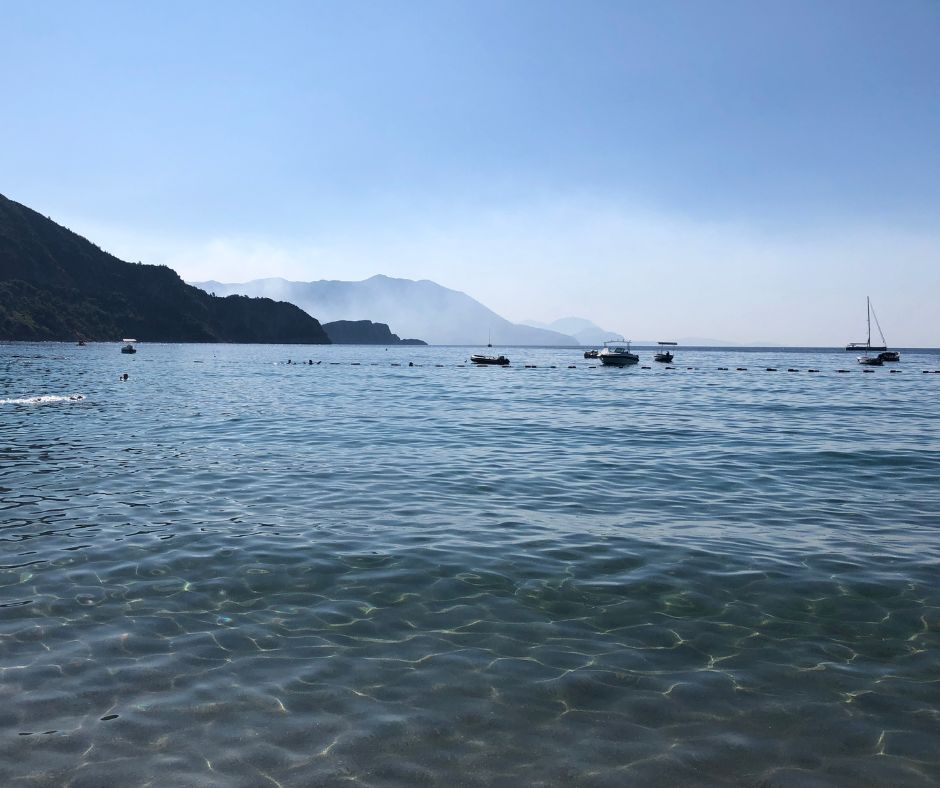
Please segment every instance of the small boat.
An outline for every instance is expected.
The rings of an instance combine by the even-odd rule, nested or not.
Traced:
[[[495,365],[504,366],[509,364],[510,360],[506,357],[502,355],[497,356],[490,356],[479,354],[474,354],[470,356],[471,363],[482,365]]]
[[[660,350],[655,354],[654,359],[657,362],[668,363],[672,363],[674,358],[674,354],[665,348],[668,346],[674,346],[678,343],[670,341],[661,341],[657,343],[660,346]]]
[[[615,341],[609,341],[604,343],[604,348],[599,352],[598,357],[604,366],[616,366],[620,367],[638,363],[640,357],[631,351],[630,345],[630,341],[624,340],[617,340]]]
[[[121,353],[129,354],[133,354],[137,352],[135,347],[133,343],[137,341],[136,339],[128,339],[126,338],[122,340],[125,344],[121,349]]]
[[[885,362],[878,356],[864,355],[857,357],[857,360],[860,365],[869,366],[882,366]]]
[[[599,354],[599,349],[593,349],[585,351],[583,355],[585,359],[597,358]]]
[[[881,365],[886,361],[896,362],[901,360],[899,352],[888,350],[885,339],[876,314],[870,302],[870,298],[866,296],[867,308],[867,327],[868,331],[866,342],[851,342],[846,346],[845,351],[863,351],[864,355],[857,358],[860,364],[875,366]],[[871,318],[874,316],[877,329],[882,341],[881,345],[871,345]],[[869,358],[876,358],[877,362],[862,361]],[[877,356],[873,357],[868,355],[872,352],[877,352]]]

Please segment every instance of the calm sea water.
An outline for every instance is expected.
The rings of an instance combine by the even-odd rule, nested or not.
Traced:
[[[510,369],[464,367],[470,349],[145,345],[131,358],[112,345],[0,345],[0,782],[4,785],[312,786],[723,785],[800,786],[934,785],[940,782],[940,379],[940,355],[906,353],[901,363],[864,374],[849,353],[679,352],[673,369],[603,369],[564,349],[509,349]]]

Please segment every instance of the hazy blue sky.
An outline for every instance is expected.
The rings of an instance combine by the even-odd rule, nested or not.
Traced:
[[[126,259],[170,264],[186,279],[242,280],[275,274],[295,279],[361,279],[376,273],[431,280],[464,291],[513,320],[583,316],[633,337],[700,336],[797,344],[837,344],[864,337],[864,298],[871,294],[891,344],[940,344],[940,1],[565,2],[20,2],[0,0],[0,192],[64,223]]]

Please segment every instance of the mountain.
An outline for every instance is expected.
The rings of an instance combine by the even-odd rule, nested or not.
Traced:
[[[318,321],[293,305],[243,297],[217,298],[185,283],[170,267],[127,263],[107,253],[94,244],[27,207],[0,195],[0,340],[117,340],[129,336],[148,341],[197,342],[292,343],[329,344],[329,340]]]
[[[391,332],[388,325],[367,320],[351,321],[342,320],[323,324],[324,329],[333,344],[367,344],[390,345],[426,345],[427,343],[419,339],[402,339],[397,335]]]
[[[619,338],[623,336],[621,332],[602,329],[588,319],[574,317],[568,317],[556,320],[549,324],[542,323],[535,321],[525,321],[526,325],[547,329],[572,336],[585,345],[599,345],[607,340]]]
[[[587,319],[575,317],[568,317],[556,320],[549,324],[536,321],[525,321],[526,325],[560,332],[574,336],[582,345],[600,345],[607,340],[626,336],[620,331],[610,331],[602,329]],[[680,346],[715,347],[778,347],[779,343],[757,342],[746,343],[699,337],[680,337],[676,340]],[[637,346],[655,346],[659,340],[652,340],[634,339],[633,344]]]
[[[277,278],[262,279],[238,284],[225,284],[213,281],[194,283],[197,287],[221,295],[234,293],[275,298],[291,302],[325,322],[367,319],[384,322],[401,335],[419,337],[432,344],[481,345],[489,341],[496,345],[578,345],[576,338],[562,333],[511,323],[464,293],[447,288],[428,280],[417,281],[377,275],[360,282],[338,281],[293,282]]]

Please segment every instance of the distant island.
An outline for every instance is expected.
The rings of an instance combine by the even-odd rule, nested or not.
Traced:
[[[169,267],[124,262],[85,239],[27,207],[0,195],[0,340],[114,341],[129,336],[143,341],[326,344],[331,341],[319,322],[294,304],[243,296],[216,297],[186,283]]]
[[[322,324],[332,343],[337,344],[365,344],[388,345],[428,345],[422,339],[402,339],[396,334],[392,333],[388,325],[383,323],[375,323],[369,320],[361,320],[355,321],[341,320]]]
[[[418,281],[378,275],[362,281],[325,280],[310,282],[296,282],[278,278],[268,278],[241,283],[191,282],[196,286],[219,295],[236,294],[268,297],[293,303],[326,323],[337,321],[357,321],[367,318],[386,324],[401,336],[419,337],[429,343],[439,345],[484,345],[490,342],[494,345],[575,346],[580,344],[575,337],[558,331],[512,323],[464,293],[444,287],[430,280]]]

